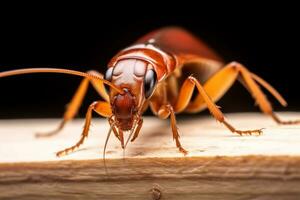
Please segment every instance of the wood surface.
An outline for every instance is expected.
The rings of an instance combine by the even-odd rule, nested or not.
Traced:
[[[182,144],[190,153],[185,158],[179,153],[173,141],[168,121],[159,120],[151,117],[146,117],[139,138],[133,143],[129,143],[126,152],[126,159],[122,160],[123,152],[117,139],[112,135],[108,145],[106,157],[107,172],[102,159],[103,147],[108,127],[107,120],[93,119],[93,126],[89,137],[81,148],[75,152],[62,158],[56,158],[55,152],[75,143],[79,138],[83,124],[82,120],[76,120],[68,124],[62,133],[51,138],[38,139],[34,137],[34,132],[52,130],[58,123],[59,119],[4,120],[0,120],[0,198],[5,199],[121,199],[154,199],[161,195],[161,199],[287,199],[300,199],[300,125],[288,126],[279,126],[268,117],[258,113],[248,113],[244,114],[230,114],[226,115],[230,122],[237,128],[265,128],[262,136],[242,136],[234,135],[220,124],[210,117],[193,117],[178,120]],[[295,119],[300,117],[300,113],[278,113],[282,118]]]

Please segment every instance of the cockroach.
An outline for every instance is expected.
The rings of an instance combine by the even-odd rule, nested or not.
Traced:
[[[155,115],[161,119],[170,119],[173,137],[180,152],[186,155],[187,151],[181,146],[176,120],[176,114],[183,112],[192,113],[199,112],[207,108],[213,117],[232,132],[240,135],[249,134],[261,134],[263,129],[245,130],[238,130],[227,121],[220,109],[215,103],[226,93],[236,80],[240,81],[251,94],[262,112],[270,116],[279,124],[299,124],[300,120],[290,121],[282,121],[273,111],[272,106],[260,87],[261,85],[276,98],[282,106],[287,106],[286,101],[273,87],[261,78],[247,69],[243,64],[236,62],[225,63],[222,58],[203,42],[182,28],[174,27],[167,27],[152,32],[139,39],[131,46],[122,50],[110,60],[105,76],[96,71],[81,72],[67,69],[45,68],[33,68],[8,71],[0,73],[0,77],[32,73],[59,73],[70,74],[84,77],[71,101],[68,106],[61,122],[55,130],[44,134],[38,133],[38,137],[52,136],[62,130],[66,123],[74,118],[80,106],[90,82],[103,99],[92,103],[87,109],[83,131],[80,139],[75,145],[58,152],[57,156],[65,155],[80,147],[88,135],[93,111],[108,119],[110,126],[104,149],[104,153],[111,131],[120,142],[123,150],[130,139],[131,143],[138,137],[143,123],[142,115],[149,106]],[[128,139],[124,141],[124,132],[129,132]]]

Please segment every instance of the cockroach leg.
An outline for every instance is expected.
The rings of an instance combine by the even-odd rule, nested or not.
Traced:
[[[96,101],[90,105],[87,111],[85,121],[84,127],[80,140],[74,145],[61,151],[57,152],[56,156],[57,155],[59,157],[67,154],[72,152],[81,145],[82,145],[85,139],[88,135],[89,130],[91,122],[92,116],[92,111],[94,111],[98,113],[100,115],[104,117],[110,117],[112,113],[111,114],[110,104],[106,102],[100,101]]]
[[[104,86],[102,82],[95,79],[92,79],[84,78],[80,84],[73,97],[72,98],[70,103],[68,104],[66,112],[64,114],[63,119],[59,125],[56,129],[47,133],[38,133],[37,132],[36,137],[49,137],[55,135],[61,131],[67,122],[72,120],[77,113],[88,88],[89,82],[90,82],[98,93],[107,101],[109,101],[109,98]],[[96,71],[91,70],[86,73],[88,74],[95,75],[102,78],[103,76],[102,74]]]
[[[199,94],[196,98],[197,98],[197,101],[202,101],[198,103],[205,103],[207,107],[214,118],[215,118],[220,122],[224,124],[231,132],[236,133],[240,135],[249,135],[256,134],[260,135],[262,133],[262,129],[248,130],[239,130],[235,129],[232,125],[225,121],[225,118],[223,114],[216,104],[213,101],[204,88],[197,79],[191,76],[187,78],[187,79],[183,84],[179,94],[179,96],[176,103],[175,104],[175,112],[179,112],[185,109],[188,105],[195,87],[198,90]]]
[[[232,133],[236,133],[240,135],[251,135],[255,134],[257,135],[261,135],[262,133],[263,128],[254,130],[238,130],[236,129],[226,121],[224,119],[223,123]]]
[[[300,120],[290,121],[285,121],[281,120],[277,117],[273,111],[271,104],[263,92],[260,88],[257,83],[258,83],[271,93],[279,102],[283,106],[287,106],[287,103],[284,99],[275,88],[258,76],[252,73],[245,67],[241,64],[236,62],[231,62],[218,72],[214,75],[205,83],[204,88],[207,93],[212,99],[213,101],[217,101],[233,84],[238,78],[248,90],[252,95],[262,112],[270,116],[279,124],[287,125],[290,124],[299,124]],[[201,96],[199,96],[187,106],[186,111],[191,112],[195,112],[202,108],[204,103]]]
[[[275,121],[279,124],[282,125],[289,125],[300,124],[300,120],[291,120],[285,121],[281,120],[278,116],[273,113],[271,113],[271,116],[274,120]]]
[[[62,130],[65,125],[67,121],[66,121],[63,119],[60,123],[58,127],[54,130],[46,133],[36,133],[35,136],[37,138],[46,137],[50,137],[57,134],[58,133]]]
[[[173,135],[173,139],[174,139],[176,143],[176,147],[180,150],[179,151],[185,155],[189,154],[188,153],[182,146],[179,140],[180,137],[178,131],[176,119],[175,113],[173,107],[169,104],[161,106],[161,107],[158,112],[158,116],[163,119],[165,119],[169,117],[170,115],[171,123],[171,127]]]

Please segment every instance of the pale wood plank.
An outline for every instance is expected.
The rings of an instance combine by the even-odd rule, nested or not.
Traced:
[[[83,121],[78,119],[69,124],[63,132],[56,137],[45,139],[36,139],[32,136],[35,131],[50,130],[60,121],[55,119],[43,120],[0,120],[0,198],[7,198],[38,199],[42,198],[65,199],[83,198],[96,199],[151,199],[150,190],[154,184],[158,184],[163,195],[163,199],[300,199],[300,126],[278,126],[269,118],[260,114],[247,114],[233,114],[227,115],[229,119],[236,127],[247,128],[265,128],[263,135],[259,137],[253,136],[246,136],[242,137],[233,135],[221,125],[217,123],[211,117],[197,117],[189,119],[179,120],[182,144],[191,152],[186,158],[182,156],[175,147],[167,121],[163,121],[153,118],[146,118],[140,137],[128,146],[126,160],[122,161],[122,152],[118,141],[113,136],[108,146],[107,163],[108,174],[104,171],[102,158],[102,150],[108,126],[105,120],[94,120],[91,134],[86,143],[76,152],[62,158],[56,158],[54,152],[73,144],[79,138]],[[282,118],[300,118],[300,113],[281,113]]]
[[[203,156],[222,156],[265,155],[300,155],[300,126],[280,126],[275,123],[268,117],[261,114],[232,114],[227,116],[230,122],[241,129],[258,128],[265,128],[263,135],[259,137],[253,136],[246,136],[242,137],[232,134],[223,126],[210,117],[197,117],[183,120],[179,120],[179,128],[181,135],[182,144],[189,152],[188,157]],[[34,138],[34,133],[38,131],[45,131],[53,129],[59,123],[59,119],[45,119],[41,120],[0,120],[0,131],[1,137],[0,144],[0,162],[18,162],[47,161],[91,159],[97,159],[102,157],[102,152],[104,143],[108,129],[108,124],[106,120],[95,119],[92,126],[89,137],[79,150],[67,156],[60,158],[55,157],[55,152],[74,144],[79,139],[83,124],[83,120],[76,120],[72,122],[58,135],[54,137],[43,139],[38,139]],[[178,152],[172,139],[171,132],[168,121],[165,121],[150,117],[146,117],[139,138],[133,143],[129,143],[126,153],[127,157],[136,158],[163,157],[181,157],[182,155]],[[108,147],[107,158],[122,158],[123,153],[119,143],[116,138],[112,135]],[[281,117],[291,119],[300,118],[300,113],[283,113]]]

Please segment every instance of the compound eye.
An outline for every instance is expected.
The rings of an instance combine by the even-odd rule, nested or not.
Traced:
[[[105,74],[105,75],[104,79],[110,82],[111,82],[113,73],[113,67],[109,67],[111,68],[108,68]],[[106,84],[104,84],[106,91],[109,92],[109,86]]]
[[[105,78],[104,76],[105,80],[110,81],[112,80],[113,68],[114,67],[109,67],[111,68],[108,68],[105,74]]]
[[[148,98],[152,95],[156,85],[157,79],[157,75],[153,69],[151,69],[147,71],[145,76],[144,83],[144,87],[145,97]]]

